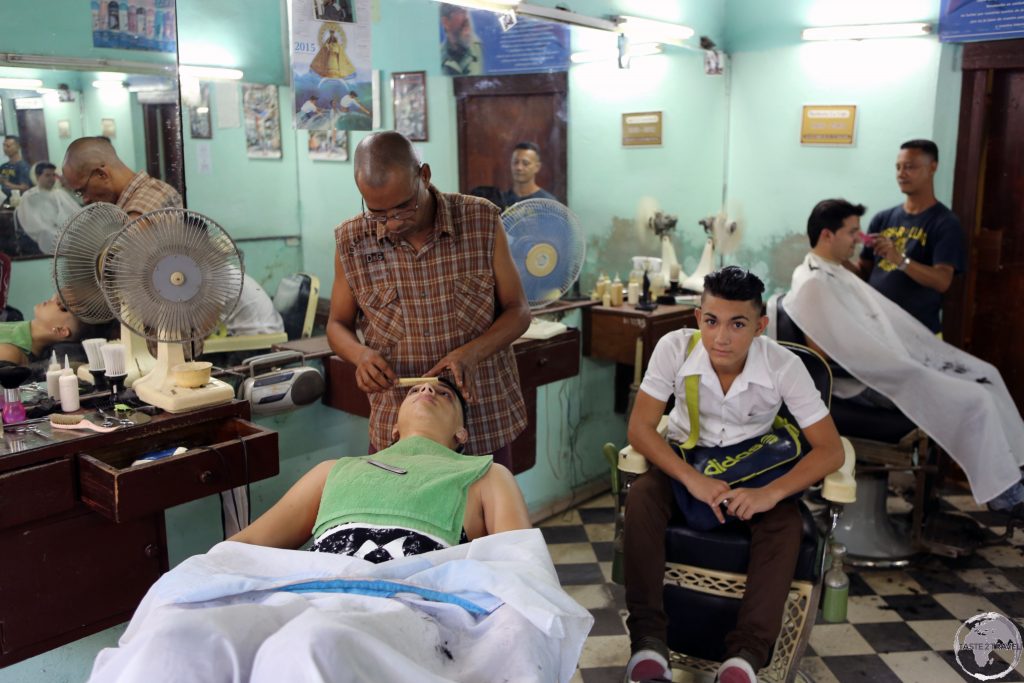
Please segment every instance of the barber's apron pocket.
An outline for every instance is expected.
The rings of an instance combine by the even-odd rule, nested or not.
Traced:
[[[459,332],[467,333],[472,337],[478,336],[488,329],[495,319],[495,291],[493,273],[458,277],[455,283],[455,306]]]
[[[397,287],[391,286],[383,286],[369,290],[362,298],[359,304],[367,323],[364,329],[365,338],[368,346],[378,350],[389,347],[393,347],[403,339],[405,335],[404,317]]]

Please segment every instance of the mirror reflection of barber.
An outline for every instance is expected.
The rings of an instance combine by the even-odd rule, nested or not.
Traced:
[[[540,187],[536,182],[536,178],[542,167],[541,153],[539,146],[532,142],[525,141],[517,144],[513,150],[511,158],[511,169],[513,180],[513,187],[504,195],[504,203],[506,207],[527,199],[549,199],[557,201],[554,195]]]

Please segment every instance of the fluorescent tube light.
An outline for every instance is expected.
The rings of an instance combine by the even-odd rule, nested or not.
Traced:
[[[680,24],[629,16],[619,16],[618,21],[618,29],[632,39],[640,39],[655,40],[675,44],[679,44],[693,36],[695,32],[693,28]]]
[[[570,54],[570,61],[577,64],[601,61],[610,61],[618,58],[618,50],[614,48],[600,50],[591,50],[578,52]],[[627,50],[627,57],[632,58],[653,55],[663,53],[662,46],[658,43],[638,43],[636,44],[630,44]]]
[[[522,3],[515,7],[518,14],[586,28],[615,32],[619,30],[615,22],[561,9],[551,8],[532,4]]]
[[[93,87],[98,89],[113,90],[117,90],[124,89],[124,84],[122,81],[110,80],[95,80],[91,83]]]
[[[0,88],[9,89],[15,89],[34,90],[43,86],[43,81],[39,79],[17,78],[0,78]]]
[[[480,9],[498,12],[505,12],[511,9],[515,9],[520,3],[520,0],[435,0],[438,2],[465,7],[472,9]]]
[[[237,69],[216,67],[185,65],[179,66],[179,73],[182,78],[192,78],[202,80],[241,80],[244,75],[242,71]]]
[[[855,40],[880,38],[916,37],[928,35],[932,32],[932,25],[927,23],[900,23],[896,24],[848,25],[809,28],[803,29],[802,36],[803,40]]]

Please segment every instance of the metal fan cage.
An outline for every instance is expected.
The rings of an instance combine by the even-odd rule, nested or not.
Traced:
[[[501,214],[513,260],[517,267],[530,306],[535,309],[550,304],[566,293],[579,276],[585,260],[586,248],[581,224],[575,214],[559,202],[546,199],[532,199],[516,203]]]
[[[100,287],[99,278],[100,265],[110,240],[130,221],[128,215],[114,204],[98,203],[90,205],[75,213],[65,224],[55,245],[52,263],[52,276],[57,293],[65,308],[82,321],[91,324],[109,323],[114,317]]]
[[[171,208],[147,213],[133,220],[111,239],[103,260],[100,280],[102,292],[110,309],[121,323],[137,334],[152,340],[169,343],[187,342],[205,338],[220,322],[222,315],[232,311],[240,298],[244,273],[242,258],[234,242],[225,230],[213,220],[197,212]]]

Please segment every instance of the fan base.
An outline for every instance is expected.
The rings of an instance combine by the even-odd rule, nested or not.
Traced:
[[[148,383],[136,383],[135,390],[139,399],[170,413],[182,413],[206,407],[228,403],[234,398],[234,390],[229,384],[212,377],[207,384],[196,388],[185,388],[177,386],[171,379],[158,386],[152,386]]]

